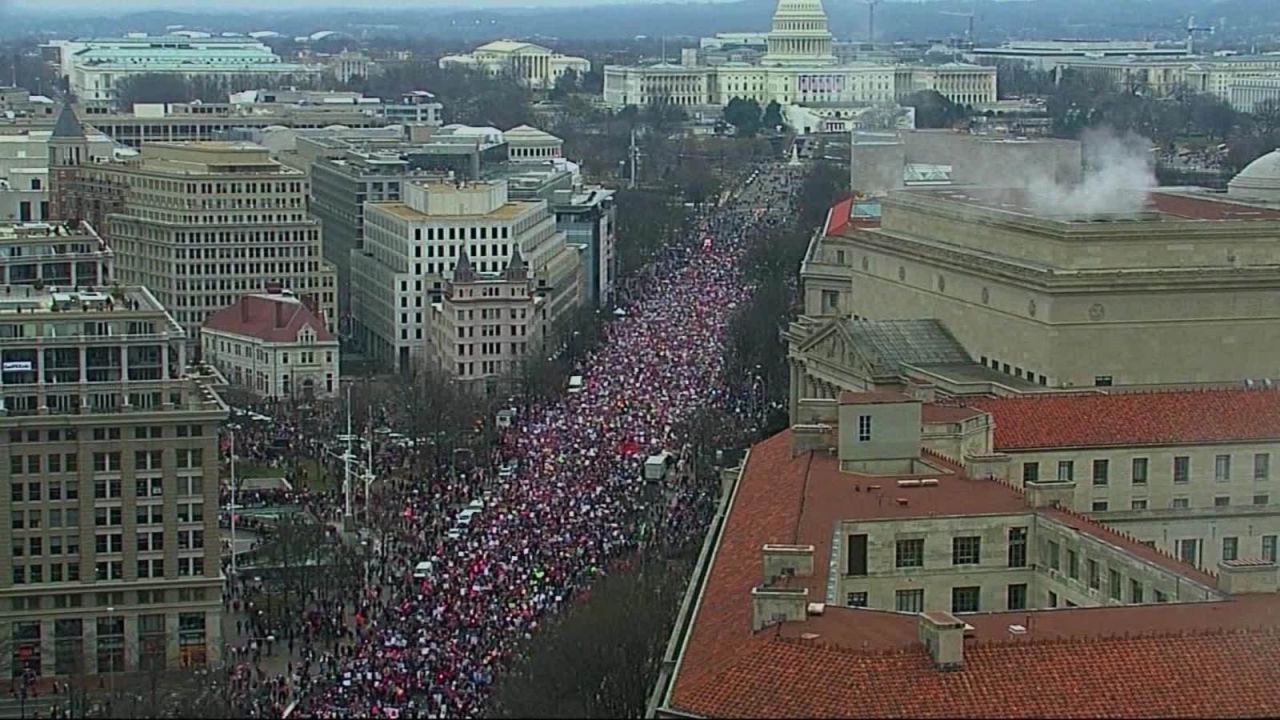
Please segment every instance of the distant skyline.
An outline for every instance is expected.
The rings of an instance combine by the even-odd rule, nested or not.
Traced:
[[[420,8],[438,8],[475,9],[505,7],[555,7],[595,6],[613,4],[651,4],[675,2],[680,3],[692,2],[697,3],[726,2],[732,0],[379,0],[375,3],[355,2],[348,0],[273,0],[265,4],[260,0],[221,0],[216,4],[221,10],[242,11],[262,10],[269,11],[348,8],[354,10],[372,11],[380,9],[397,10]],[[53,13],[58,12],[86,12],[96,14],[114,14],[153,10],[180,11],[188,10],[206,12],[211,9],[208,0],[116,0],[107,4],[101,0],[0,0],[0,11]]]

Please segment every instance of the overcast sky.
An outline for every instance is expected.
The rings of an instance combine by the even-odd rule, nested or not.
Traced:
[[[692,0],[354,0],[268,0],[218,0],[212,4],[207,0],[13,0],[12,0],[0,0],[0,8],[8,7],[18,11],[35,9],[46,12],[59,10],[74,11],[102,11],[109,6],[112,12],[124,12],[138,10],[181,10],[186,9],[206,11],[213,9],[244,10],[258,9],[281,10],[326,7],[324,8],[347,7],[354,9],[437,7],[477,8],[507,6],[572,6],[614,4],[626,2],[679,2]],[[703,2],[716,0],[695,0]]]

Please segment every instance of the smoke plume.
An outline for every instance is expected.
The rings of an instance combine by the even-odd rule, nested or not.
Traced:
[[[1149,191],[1157,186],[1150,149],[1152,145],[1150,141],[1131,132],[1121,135],[1109,128],[1088,130],[1082,137],[1085,168],[1080,183],[1065,184],[1046,174],[1032,174],[1025,184],[1027,204],[1039,214],[1063,216],[1126,215],[1136,214],[1144,209]]]

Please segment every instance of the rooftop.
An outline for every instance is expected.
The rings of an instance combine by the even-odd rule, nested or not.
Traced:
[[[291,294],[269,292],[243,296],[234,304],[211,315],[202,327],[208,330],[249,337],[267,342],[288,343],[297,341],[299,333],[305,328],[312,328],[317,342],[335,341],[318,316],[299,298]]]
[[[840,520],[875,520],[943,515],[989,515],[1041,513],[1197,583],[1213,585],[1215,578],[1081,516],[1051,508],[1029,509],[1019,491],[996,482],[970,479],[943,459],[928,455],[938,486],[892,491],[911,497],[909,506],[890,500],[878,488],[897,478],[874,478],[838,471],[836,458],[815,450],[793,456],[790,430],[754,446],[737,483],[701,589],[666,702],[673,711],[711,717],[1129,717],[1275,716],[1280,706],[1274,683],[1280,678],[1280,602],[1274,594],[1238,595],[1212,602],[1134,605],[968,614],[963,668],[939,671],[918,637],[916,615],[827,605],[820,614],[751,632],[752,590],[760,585],[762,545],[778,544],[813,545],[813,574],[789,579],[790,586],[809,588],[809,602],[824,602],[833,529]],[[1013,636],[1009,626],[1017,624],[1027,631]]]
[[[995,427],[994,446],[999,451],[1068,447],[1104,447],[1146,445],[1177,445],[1280,440],[1280,392],[1267,389],[1213,389],[1101,394],[1037,394],[1028,396],[970,400],[967,405],[991,413]]]
[[[145,287],[99,288],[62,288],[52,287],[38,288],[33,285],[0,285],[0,316],[13,315],[29,315],[39,313],[90,313],[165,312],[163,307]]]
[[[1142,208],[1140,212],[1130,214],[1100,213],[1089,215],[1068,215],[1045,212],[1027,192],[1015,189],[960,187],[944,187],[919,187],[897,191],[890,194],[921,197],[962,204],[998,212],[1032,217],[1075,225],[1087,225],[1102,221],[1121,222],[1204,221],[1237,221],[1280,220],[1280,211],[1231,201],[1224,197],[1171,192],[1148,191],[1137,189],[1127,192],[1135,197],[1128,203],[1116,202],[1111,205]],[[1113,198],[1127,191],[1119,191],[1110,194]]]

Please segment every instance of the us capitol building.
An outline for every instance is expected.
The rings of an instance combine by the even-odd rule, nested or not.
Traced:
[[[996,68],[956,63],[928,66],[882,64],[866,62],[840,63],[833,50],[833,38],[820,0],[779,0],[766,41],[766,51],[757,63],[735,61],[714,65],[699,63],[696,50],[685,50],[680,64],[664,62],[640,66],[604,66],[604,103],[613,108],[662,102],[689,108],[726,106],[733,98],[753,99],[762,105],[775,101],[784,106],[804,106],[826,117],[851,117],[858,108],[888,104],[920,90],[935,90],[958,104],[978,105],[996,102]]]

